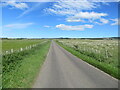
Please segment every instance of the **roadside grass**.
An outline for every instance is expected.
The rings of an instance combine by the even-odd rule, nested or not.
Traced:
[[[17,63],[11,63],[11,65],[13,68],[12,69],[10,68],[6,68],[8,69],[11,71],[8,71],[4,69],[2,77],[2,87],[5,88],[31,88],[34,81],[36,77],[39,72],[40,68],[42,65],[45,59],[49,49],[50,45],[51,42],[49,41],[47,42],[40,44],[42,45],[37,46],[35,50],[31,51],[30,52],[29,54],[25,56]],[[15,66],[13,65],[15,64],[16,64],[15,67],[12,66]],[[9,64],[8,65],[9,67]]]
[[[119,71],[120,73],[120,68],[114,67],[112,65],[102,62],[100,62],[91,57],[88,56],[84,54],[81,54],[78,50],[77,52],[74,48],[64,45],[58,41],[56,41],[57,43],[58,44],[62,47],[68,51],[72,54],[83,60],[92,65],[98,68],[112,76],[118,79],[120,79],[120,74]]]
[[[2,55],[1,57],[2,51],[2,40],[0,38],[0,90],[2,89]]]

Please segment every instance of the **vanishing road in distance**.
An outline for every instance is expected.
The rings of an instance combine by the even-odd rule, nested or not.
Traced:
[[[100,70],[99,70],[92,66],[81,60],[75,56],[71,54],[67,51],[61,47],[53,41],[52,42],[52,43],[48,54],[46,60],[43,65],[40,71],[40,73],[37,78],[35,84],[34,83],[33,88],[118,88],[118,80],[113,78]]]

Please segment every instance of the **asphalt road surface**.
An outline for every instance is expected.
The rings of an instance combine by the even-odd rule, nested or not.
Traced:
[[[34,85],[33,84],[33,88],[117,88],[118,86],[118,81],[100,70],[99,70],[92,66],[81,60],[75,56],[71,54],[58,45],[57,45],[53,40],[48,54],[45,62],[41,69],[39,74]]]

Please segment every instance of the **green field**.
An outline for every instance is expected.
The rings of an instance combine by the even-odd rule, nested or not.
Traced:
[[[34,44],[38,44],[37,46],[33,47],[30,49],[26,49],[22,51],[18,52],[14,52],[9,54],[3,54],[2,57],[2,82],[3,88],[31,88],[34,82],[36,77],[39,72],[40,68],[44,62],[45,59],[49,49],[51,41],[49,40],[3,40],[3,44],[2,42],[3,48],[3,52],[7,50],[13,49],[16,50],[20,49],[21,47],[24,48],[27,46],[33,45]],[[68,51],[72,53],[74,55],[85,61],[98,68],[111,75],[116,78],[120,79],[120,77],[118,74],[118,70],[120,70],[120,67],[118,63],[118,40],[91,40],[73,39],[60,39],[55,41],[57,42],[57,43]],[[45,41],[47,42],[44,42]]]
[[[25,48],[27,46],[34,45],[32,44],[37,44],[43,41],[44,40],[30,40],[24,39],[26,40],[2,40],[2,51],[5,52],[3,51],[8,51],[12,49],[16,50],[21,48]]]
[[[81,59],[82,59],[91,64],[106,72],[111,75],[117,78],[120,78],[120,76],[118,74],[118,70],[120,70],[120,67],[118,63],[118,40],[90,40],[74,39],[63,39],[61,40],[57,40],[58,44],[60,45],[67,50]]]
[[[27,40],[20,40],[21,41],[19,42],[19,40],[11,40],[7,41],[9,40],[5,41],[3,41],[3,46],[4,45],[13,45],[9,47],[6,46],[4,46],[5,51],[6,50],[10,49],[10,47],[13,48],[18,49],[22,46],[24,47],[28,45],[39,43],[41,43],[35,47],[32,47],[31,49],[20,51],[22,52],[15,52],[10,54],[6,54],[2,56],[2,86],[4,88],[31,88],[37,75],[39,72],[40,68],[42,65],[45,59],[49,49],[50,45],[51,42],[48,39],[47,42],[46,40],[28,40],[28,43]],[[14,43],[16,44],[14,48]],[[7,44],[5,43],[4,42],[7,42]],[[23,43],[21,44],[17,44],[20,43]],[[46,41],[45,43],[44,41],[45,41]],[[12,42],[13,42],[14,42],[13,44]],[[10,41],[10,44],[9,43]]]

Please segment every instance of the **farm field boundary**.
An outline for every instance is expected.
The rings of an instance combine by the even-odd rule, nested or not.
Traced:
[[[20,52],[24,50],[28,50],[32,48],[32,47],[36,47],[38,45],[42,42],[47,41],[48,40],[3,40],[2,43],[2,50],[3,48],[2,53],[3,55],[8,54],[10,54],[16,52]]]

